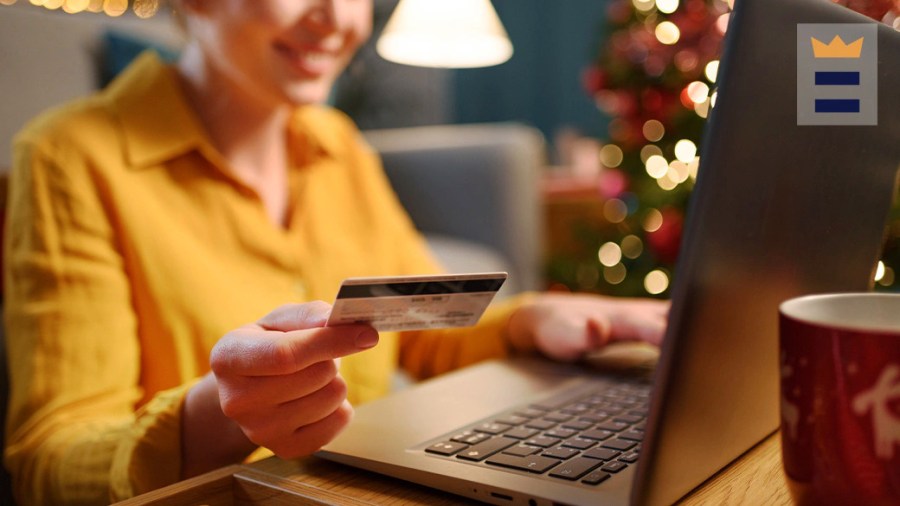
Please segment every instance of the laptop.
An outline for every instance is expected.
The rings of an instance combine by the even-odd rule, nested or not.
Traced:
[[[674,279],[668,327],[657,367],[649,380],[605,374],[595,368],[533,359],[494,360],[445,375],[358,408],[351,426],[317,454],[322,457],[493,504],[671,504],[779,428],[778,396],[777,307],[782,300],[807,293],[870,290],[900,169],[900,32],[825,0],[738,0],[730,20],[718,81],[718,99],[706,127],[697,182],[690,203],[680,257]],[[866,24],[862,53],[854,59],[798,56],[798,44],[807,44],[809,24]],[[840,81],[852,73],[856,64],[857,85]]]

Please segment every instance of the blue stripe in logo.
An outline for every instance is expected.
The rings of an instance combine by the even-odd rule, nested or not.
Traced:
[[[853,72],[815,71],[815,85],[860,85],[860,72]]]
[[[859,113],[860,109],[860,100],[856,99],[815,99],[815,113]]]

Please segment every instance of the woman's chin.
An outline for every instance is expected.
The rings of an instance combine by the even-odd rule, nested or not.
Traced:
[[[299,106],[325,103],[329,96],[331,87],[330,83],[326,84],[314,83],[299,83],[301,84],[289,85],[283,89],[283,96],[290,105]]]

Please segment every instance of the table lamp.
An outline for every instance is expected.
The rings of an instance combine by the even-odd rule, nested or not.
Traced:
[[[453,68],[468,68],[492,66],[508,61],[513,52],[513,48],[505,30],[489,0],[400,0],[376,44],[377,53],[385,59],[397,63],[426,67]]]

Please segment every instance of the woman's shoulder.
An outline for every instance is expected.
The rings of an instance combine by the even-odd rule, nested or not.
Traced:
[[[25,143],[46,149],[75,148],[79,146],[89,149],[92,145],[113,144],[117,138],[115,122],[104,96],[100,93],[75,100],[51,108],[41,113],[29,121],[18,133],[15,138],[14,144]]]

